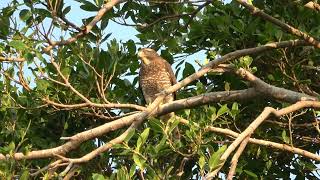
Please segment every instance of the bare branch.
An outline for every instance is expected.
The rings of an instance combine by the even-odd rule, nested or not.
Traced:
[[[0,57],[0,62],[22,62],[26,60],[24,58],[16,57]]]
[[[27,91],[31,91],[31,89],[25,79],[23,75],[24,74],[23,71],[23,62],[19,63],[19,70],[18,74],[19,80],[21,84]]]
[[[97,14],[89,24],[84,27],[84,30],[83,30],[75,35],[74,37],[70,37],[69,39],[61,41],[56,41],[50,42],[50,45],[45,48],[44,47],[44,52],[49,52],[53,47],[58,46],[66,45],[74,42],[79,38],[83,37],[84,36],[90,32],[92,28],[96,25],[96,23],[100,21],[104,14],[112,8],[119,3],[123,2],[123,0],[112,0],[108,1],[104,1],[106,2],[98,12]]]
[[[205,66],[202,68],[197,72],[187,77],[183,80],[172,86],[166,89],[163,93],[168,94],[170,94],[187,85],[188,84],[201,77],[212,69],[218,65],[246,55],[261,53],[270,50],[280,48],[298,46],[307,46],[305,45],[309,44],[302,40],[289,40],[291,41],[286,41],[271,43],[266,44],[259,47],[245,49],[239,50],[234,51],[216,59],[210,62]]]
[[[151,23],[149,24],[145,24],[137,26],[142,28],[140,29],[146,29],[164,20],[173,19],[182,18],[180,17],[186,16],[193,15],[193,13],[187,13],[185,14],[180,14],[170,15],[164,16],[158,19],[157,19]]]
[[[303,100],[317,100],[317,98],[312,96],[282,88],[270,85],[263,81],[259,78],[255,76],[250,72],[249,71],[242,68],[236,69],[233,65],[229,65],[223,64],[224,65],[220,65],[216,68],[209,71],[216,72],[223,72],[230,71],[238,75],[244,79],[250,82],[251,85],[260,93],[277,100],[294,103],[295,102]]]
[[[313,10],[319,11],[320,13],[320,4],[319,4],[315,2],[309,1],[311,2],[309,2],[306,4],[304,6]]]
[[[281,144],[265,140],[262,140],[253,138],[249,138],[249,142],[255,144],[264,146],[268,147],[273,148],[284,151],[288,151],[292,153],[300,155],[318,161],[320,161],[320,156],[316,154],[291,146],[285,144]],[[207,126],[205,129],[205,131],[209,131],[221,134],[223,134],[234,137],[236,138],[240,136],[240,134],[229,129],[219,128],[220,127]],[[180,122],[181,123],[187,125],[190,123],[189,121],[182,118],[178,118],[178,119]],[[193,122],[193,125],[199,127],[200,127],[197,123]]]
[[[46,166],[33,173],[30,174],[30,176],[36,176],[41,173],[51,168],[56,166],[56,165],[61,163],[62,161],[63,160],[58,160],[54,162],[49,164],[49,165]]]
[[[239,158],[246,146],[249,141],[250,137],[251,136],[247,136],[241,143],[237,151],[234,155],[231,161],[231,165],[227,178],[227,180],[232,180],[235,173],[236,168],[238,161]]]
[[[68,158],[67,161],[73,163],[82,163],[90,161],[92,159],[102,153],[110,149],[113,145],[122,143],[129,133],[131,131],[138,125],[134,123],[126,130],[126,131],[119,136],[110,141],[104,145],[92,151],[84,156],[80,158],[74,159]]]
[[[250,138],[249,141],[251,143],[277,149],[284,151],[288,151],[292,153],[301,155],[317,161],[320,161],[320,156],[310,152],[297,148],[285,144],[281,144],[269,141],[252,138]],[[228,129],[226,129],[215,127],[211,127],[206,128],[210,131],[223,134],[229,135],[234,137],[238,137],[240,134]]]
[[[211,3],[213,2],[210,0],[209,0],[207,1],[203,4],[199,6],[198,7],[195,11],[191,13],[191,15],[187,23],[186,23],[184,27],[187,28],[192,21],[193,19],[197,14],[199,12],[205,7]]]
[[[46,102],[46,103],[57,107],[71,109],[77,109],[85,107],[89,107],[106,108],[122,108],[135,109],[141,111],[147,110],[146,109],[146,107],[137,105],[135,104],[123,104],[113,103],[103,104],[93,103],[90,101],[85,103],[75,104],[63,104],[52,101],[47,98],[43,98],[43,101]]]
[[[288,47],[300,45],[304,45],[308,44],[304,41],[293,40],[295,41],[287,41],[276,43],[270,43],[260,47],[238,50],[230,53],[214,61],[211,61],[208,65],[204,67],[198,72],[193,74],[175,85],[170,87],[160,94],[160,96],[150,105],[143,112],[128,116],[122,118],[102,125],[98,127],[77,134],[71,137],[69,142],[57,147],[49,149],[44,150],[32,151],[27,154],[19,153],[15,153],[12,157],[17,160],[26,159],[34,159],[52,157],[56,154],[63,155],[78,147],[81,143],[86,141],[103,135],[107,133],[130,125],[134,122],[136,125],[139,124],[149,116],[161,115],[161,113],[165,112],[164,110],[155,112],[165,96],[177,90],[207,73],[211,68],[216,66],[221,63],[249,54],[258,53],[277,48]],[[4,160],[12,156],[0,154],[0,159]],[[199,99],[198,103],[201,104],[201,102],[205,96],[201,96],[203,98],[195,97]],[[226,92],[228,96],[230,92]],[[207,98],[208,102],[210,102]],[[218,98],[214,99],[217,100]]]
[[[217,175],[217,174],[220,170],[229,156],[244,139],[248,136],[250,136],[261,123],[272,114],[278,117],[289,113],[294,112],[300,109],[309,107],[314,108],[320,108],[320,102],[318,101],[300,101],[298,102],[285,108],[278,110],[275,109],[271,107],[266,107],[262,113],[247,127],[245,131],[242,132],[228,148],[221,157],[220,160],[222,162],[220,167],[214,170],[214,171],[207,174],[206,177],[210,179],[211,178]]]

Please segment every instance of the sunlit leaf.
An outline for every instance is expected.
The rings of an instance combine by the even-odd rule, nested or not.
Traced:
[[[149,135],[150,129],[151,128],[146,128],[140,135],[137,141],[137,151],[139,151],[141,146],[145,143]]]
[[[217,150],[219,151],[214,152],[210,158],[209,160],[209,164],[210,170],[212,170],[219,167],[220,163],[221,163],[220,160],[221,155],[222,155],[227,148],[227,147],[228,146],[224,145]]]

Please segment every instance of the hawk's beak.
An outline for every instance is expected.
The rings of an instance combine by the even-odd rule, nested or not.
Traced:
[[[142,55],[142,52],[140,50],[137,55],[140,59]]]
[[[147,65],[151,62],[145,57],[143,52],[141,51],[138,52],[138,57],[143,61],[141,62]]]

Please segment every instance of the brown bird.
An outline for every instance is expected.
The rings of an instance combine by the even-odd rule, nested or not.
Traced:
[[[156,95],[164,90],[169,87],[177,83],[176,78],[174,74],[170,64],[166,60],[159,56],[155,50],[148,48],[143,48],[138,52],[138,56],[142,61],[140,67],[139,79],[139,83],[143,93],[145,100],[147,104],[151,104],[157,97]],[[170,102],[174,101],[175,97],[175,93],[167,95],[163,101],[164,104]],[[169,120],[170,118],[174,116],[174,112],[173,112],[166,115],[159,117],[165,121]],[[174,136],[178,139],[180,139],[180,135],[178,130],[176,127],[174,131]]]
[[[145,100],[147,104],[151,104],[156,98],[156,94],[161,92],[168,87],[169,87],[177,83],[176,78],[172,70],[171,66],[166,60],[159,56],[155,50],[148,48],[142,48],[138,53],[139,59],[140,57],[142,61],[139,76],[139,83],[143,93]],[[164,99],[163,103],[167,103],[174,100],[174,94],[170,94]]]

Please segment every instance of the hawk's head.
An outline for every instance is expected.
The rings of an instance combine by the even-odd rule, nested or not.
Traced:
[[[151,61],[159,57],[159,56],[155,50],[148,48],[144,48],[140,50],[139,49],[138,56],[142,61],[145,64],[149,64],[150,62]]]

